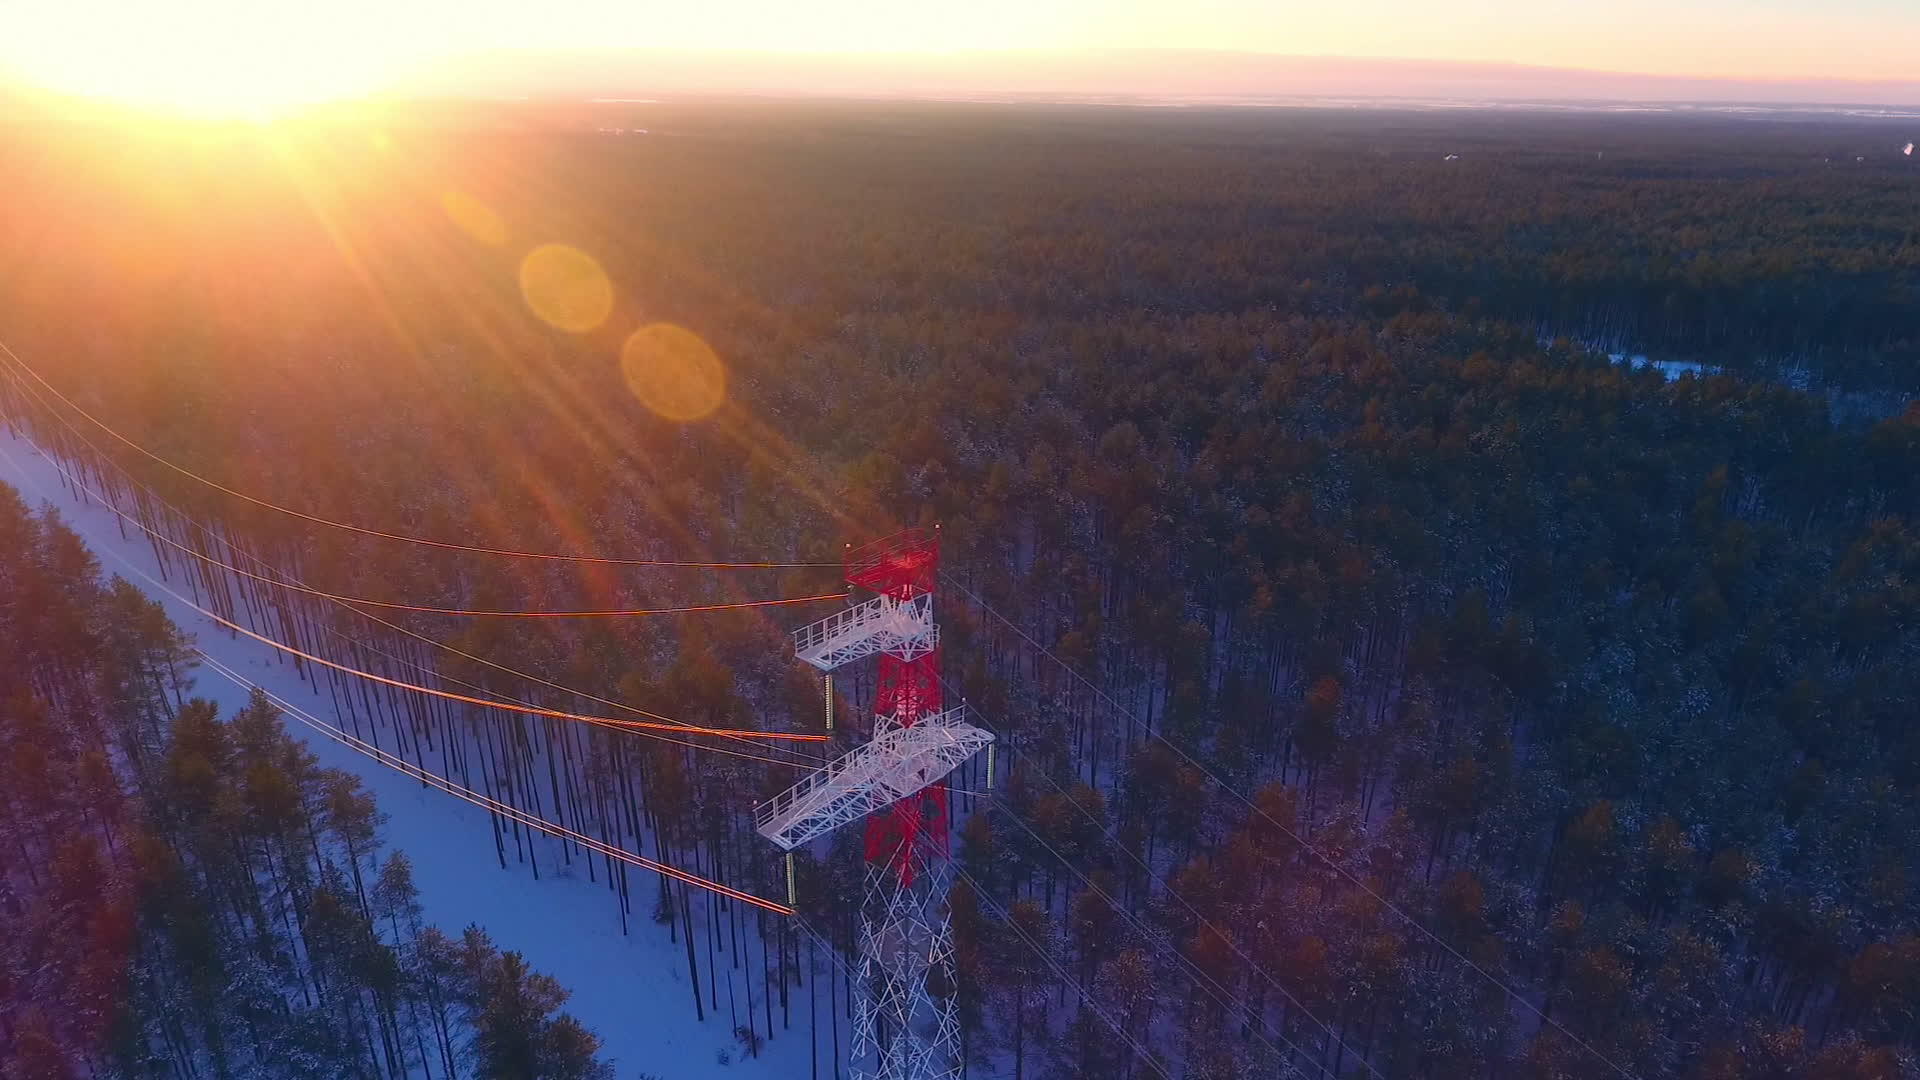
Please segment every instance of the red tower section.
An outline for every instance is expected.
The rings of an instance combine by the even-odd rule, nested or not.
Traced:
[[[947,796],[945,787],[937,783],[867,819],[864,851],[870,863],[891,865],[908,885],[915,875],[915,850],[939,859],[948,855]],[[846,582],[902,602],[933,591],[938,573],[938,531],[916,528],[848,551],[845,564]],[[906,727],[943,708],[939,672],[940,650],[936,647],[908,661],[884,652],[879,656],[874,713]]]

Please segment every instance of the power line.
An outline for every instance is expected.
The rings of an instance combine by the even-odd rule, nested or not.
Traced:
[[[812,771],[820,767],[817,758],[778,758],[718,746],[690,742],[656,731],[640,729],[623,729],[626,733],[705,753],[716,753],[772,765]],[[502,691],[497,691],[454,677],[405,657],[397,656],[323,624],[321,628],[341,639],[377,655],[448,683],[491,694],[517,704],[533,705],[528,699]],[[537,682],[545,682],[536,677],[494,664],[362,612],[347,608],[349,612],[369,619],[381,625],[467,658]],[[547,684],[561,692],[621,708],[631,708],[618,702],[594,697],[583,692],[556,684]],[[794,752],[778,745],[767,745],[768,751]]]
[[[1367,1058],[1353,1048],[1253,958],[1245,952],[1233,938],[1209,919],[1136,853],[1119,841],[1108,826],[1072,797],[1045,770],[1031,770],[1027,775],[1038,775],[1064,800],[1101,831],[1102,839],[1124,854],[1170,897],[1176,900],[1204,927],[1222,940],[1238,958],[1327,1036],[1357,1058],[1370,1074],[1377,1077],[1381,1075]],[[1015,814],[1004,800],[995,799],[993,805],[1037,843],[1056,858],[1085,885],[1103,898],[1148,941],[1153,936],[1145,923],[1131,912],[1050,844],[1027,822]],[[968,705],[972,719],[990,731],[994,730],[977,707]],[[1214,981],[1175,949],[1172,953],[1198,976]],[[1275,1035],[1302,1056],[1306,1056],[1283,1032],[1275,1031]],[[943,685],[952,685],[942,676]]]
[[[130,522],[153,538],[196,558],[212,563],[239,574],[271,584],[284,586],[285,582],[272,577],[266,577],[250,573],[204,555],[147,526],[145,523],[121,510],[108,499],[99,493],[92,490],[88,485],[76,478],[67,470],[49,457],[49,462],[66,480],[98,501],[105,507],[115,513],[123,519]],[[697,729],[703,732],[710,732],[719,733],[726,732],[726,729],[716,729],[702,728],[697,725],[690,725],[632,706],[596,698],[601,703],[614,705],[627,711],[662,722],[671,726],[665,730]],[[152,495],[160,505],[171,510],[210,538],[215,538],[215,534],[208,528],[172,507],[149,488],[128,476],[129,481]],[[55,413],[55,418],[86,445],[102,456],[103,460],[112,461],[95,445],[63,418],[58,417]],[[437,645],[441,644],[427,639],[370,615],[362,612],[360,614],[384,625]],[[267,569],[272,571],[281,578],[292,577],[254,556],[249,555],[256,563]],[[336,602],[346,602],[344,598],[321,592],[307,589],[303,586],[291,586],[301,591],[307,591],[336,600]],[[487,663],[484,660],[459,651],[449,646],[439,645],[441,647],[478,662]],[[34,397],[45,408],[47,403],[30,387],[20,383],[22,388]],[[547,683],[551,687],[581,696],[591,697],[591,695],[578,695],[578,692],[555,684]],[[765,737],[763,733],[747,733],[747,737]],[[428,693],[438,693],[428,688],[416,688]],[[218,616],[200,609],[210,617],[219,620]],[[331,665],[331,662],[315,658],[316,662]],[[615,723],[632,724],[636,722],[614,720]],[[240,632],[251,634],[251,631],[236,627]],[[647,727],[658,727],[658,725],[640,725]],[[0,350],[5,348],[4,343],[0,343]],[[350,671],[355,669],[341,668]],[[581,719],[590,719],[583,717],[577,717]],[[797,738],[812,738],[801,736]],[[399,685],[412,685],[410,684],[395,684]],[[122,468],[122,474],[126,475]],[[279,647],[278,643],[272,643]],[[368,675],[374,678],[380,677]],[[510,671],[513,669],[502,669]],[[604,718],[610,720],[614,718]]]
[[[1019,827],[1037,844],[1061,862],[1084,886],[1102,899],[1139,934],[1143,942],[1151,942],[1155,936],[1145,922],[1077,867],[1000,800],[994,800],[992,806]],[[1170,942],[1166,951],[1188,972],[1195,986],[1224,1009],[1230,1007],[1233,995],[1230,990]],[[1261,1029],[1269,1029],[1293,1053],[1303,1057],[1309,1056],[1282,1031],[1270,1028],[1264,1015],[1257,1017],[1257,1025],[1250,1030],[1270,1052],[1279,1057],[1280,1050],[1262,1034]],[[1195,911],[1195,915],[1207,929],[1229,945],[1252,969],[1265,973],[1236,947],[1231,938]],[[1352,1048],[1336,1036],[1293,997],[1268,977],[1268,981],[1316,1024],[1326,1029],[1329,1036],[1351,1053]],[[1381,1076],[1377,1068],[1356,1052],[1356,1056],[1373,1076]]]
[[[1631,1079],[1632,1074],[1590,1044],[1573,1033],[1499,978],[1465,955],[1401,907],[1395,904],[1308,841],[1288,825],[1278,820],[1158,732],[1146,727],[1149,736],[1160,741],[1187,763],[1329,867],[1339,876],[1396,915],[1425,937],[1484,978],[1540,1020],[1622,1076]],[[984,601],[980,596],[941,571],[941,577],[970,598],[985,612],[991,615],[1122,714],[1132,718],[1131,711]]]
[[[424,636],[373,615],[347,609],[382,626],[471,661],[579,698],[645,715],[652,715],[629,705],[550,681],[486,659]],[[633,730],[633,734],[655,739],[697,751],[719,753],[776,765],[812,771],[821,767],[821,760],[813,758],[776,758],[709,745],[686,742],[651,731]],[[532,704],[524,698],[485,688],[420,664],[346,637],[350,641],[377,654],[448,682],[489,693],[523,704]],[[712,729],[713,733],[736,739],[741,738],[723,729]],[[790,753],[794,751],[775,745],[768,745],[767,750]]]
[[[257,506],[312,523],[374,537],[441,549],[525,559],[639,567],[670,567],[700,569],[768,569],[838,567],[838,562],[711,562],[631,559],[589,555],[537,552],[457,543],[375,529],[307,513],[230,488],[161,456],[124,435],[70,399],[35,371],[6,342],[0,342],[0,350],[19,368],[74,411],[123,444],[156,463],[212,489]]]
[[[231,550],[252,559],[253,563],[272,573],[277,577],[259,577],[259,575],[251,575],[246,571],[219,561],[181,544],[166,534],[147,525],[137,517],[133,517],[115,505],[112,500],[89,487],[84,480],[78,479],[50,455],[45,452],[40,452],[41,457],[46,457],[46,463],[64,479],[104,507],[134,527],[163,544],[192,556],[225,568],[233,573],[263,580],[269,584],[282,584],[278,578],[288,578],[292,576],[256,555],[234,545],[231,540],[226,540],[198,521],[194,521],[191,516],[180,512],[179,508],[163,499],[159,494],[138,480],[134,479],[127,471],[107,455],[102,453],[98,447],[90,440],[63,417],[54,412],[54,419],[60,421],[60,425],[71,432],[89,450],[97,454],[117,471],[131,484],[144,492],[158,504],[173,512],[182,521],[191,527],[197,528],[211,540],[218,540],[227,546]],[[641,717],[650,717],[666,723],[677,724],[681,721],[673,721],[668,717],[663,717],[657,713],[652,713],[635,705],[629,705],[623,701],[615,701],[610,698],[600,698],[583,690],[575,690],[570,686],[562,686],[557,682],[553,682],[537,675],[531,675],[518,670],[474,654],[464,650],[458,650],[447,644],[435,640],[396,623],[391,623],[366,611],[358,611],[352,607],[346,607],[346,601],[334,600],[334,603],[338,603],[362,619],[367,619],[379,625],[413,638],[440,650],[444,650],[485,667],[491,667],[497,671],[502,671],[508,675],[514,675],[530,682],[536,682],[553,690],[558,690],[564,694],[571,694],[576,698],[593,701],[632,713]],[[693,749],[703,749],[703,751],[714,751],[714,753],[727,753],[736,757],[750,757],[756,761],[763,761],[772,765],[785,765],[811,771],[820,767],[819,759],[772,759],[772,757],[761,757],[752,753],[742,753],[736,749],[723,749],[716,746],[701,746],[678,740],[650,732],[644,728],[621,728],[633,734],[647,738],[658,738],[664,742]],[[422,667],[417,663],[397,656],[358,640],[328,626],[328,631],[339,636],[351,644],[385,657],[397,663],[403,663],[421,673],[425,673],[460,686],[467,686],[468,690],[479,690],[485,694],[495,694],[510,701],[517,701],[523,705],[532,705],[532,701],[524,700],[524,698],[517,698],[511,694],[500,694],[482,686],[475,686],[470,682],[453,677],[427,667]],[[16,374],[14,378],[20,388],[29,394],[44,407],[47,401],[39,397],[37,391],[23,382],[19,382]],[[706,728],[713,734],[719,734],[725,738],[735,738],[745,743],[745,738],[731,732],[725,728]],[[0,367],[0,371],[7,371],[12,375],[5,367]],[[771,746],[767,749],[782,749]],[[321,594],[321,596],[328,596],[328,594]],[[786,754],[792,751],[785,751]]]
[[[962,866],[954,865],[954,872],[970,885],[977,899],[1002,921],[1002,925],[1027,945],[1044,961],[1063,984],[1072,986],[1079,995],[1084,1005],[1092,1011],[1121,1039],[1129,1045],[1135,1055],[1164,1080],[1172,1080],[1164,1066],[1129,1033],[1124,1026],[1115,1021],[1094,999],[1090,989],[1081,985],[1038,943],[1021,930],[1006,910],[993,901],[984,888]]]
[[[318,656],[249,629],[206,608],[172,590],[108,547],[107,553],[154,586],[161,589],[203,616],[232,631],[315,664],[385,685],[468,704],[505,711],[577,721],[624,730],[638,728],[679,732],[689,734],[726,735],[745,738],[800,741],[827,741],[828,735],[784,732],[757,732],[740,729],[717,729],[661,718],[659,723],[578,714],[529,705],[517,705],[440,690],[383,676]],[[12,463],[11,457],[0,450],[0,458]]]
[[[190,556],[243,577],[279,588],[349,605],[449,616],[546,618],[632,617],[711,612],[792,605],[845,598],[844,592],[762,600],[649,609],[581,610],[483,610],[426,606],[338,594],[248,571],[231,565],[165,537],[159,537],[162,541]]]
[[[304,723],[423,782],[532,828],[570,839],[597,852],[781,914],[792,914],[791,908],[635,854],[545,820],[435,774],[315,718],[289,703],[276,698],[283,706],[300,715]],[[439,692],[347,668],[295,650],[250,631],[211,612],[145,572],[142,568],[108,546],[101,550],[156,589],[214,621],[273,646],[317,662],[385,683],[513,711],[524,711],[595,722],[605,719],[565,714],[533,708],[523,709]],[[203,660],[229,678],[250,686],[203,649],[195,649]],[[0,449],[0,458],[25,475],[9,454]]]
[[[239,568],[161,535],[156,535],[157,539],[189,556],[242,577],[278,588],[349,605],[449,616],[528,618],[559,618],[632,617],[712,612],[793,605],[846,598],[846,592],[739,602],[645,609],[577,610],[491,610],[436,607],[339,594]],[[195,523],[197,527],[211,535],[211,531]]]
[[[318,590],[280,582],[266,581],[277,586],[347,604],[438,615],[457,616],[523,618],[576,618],[631,617],[712,612],[792,605],[829,600],[845,600],[845,592],[753,601],[650,609],[610,610],[479,610],[432,607],[331,594]],[[257,577],[231,567],[226,568],[248,577]]]
[[[229,680],[246,689],[259,689],[272,703],[312,729],[414,779],[525,826],[581,845],[594,852],[781,915],[794,915],[792,907],[723,884],[637,854],[527,812],[420,767],[321,720],[310,713],[237,674],[203,650],[196,650],[205,662]]]
[[[391,687],[418,692],[458,702],[506,711],[584,722],[600,726],[674,731],[690,734],[723,734],[734,737],[802,741],[826,741],[829,737],[825,735],[781,732],[755,732],[742,729],[717,729],[676,722],[654,723],[572,713],[528,705],[518,705],[449,692],[394,679],[333,661],[280,642],[225,618],[175,593],[176,597],[204,616],[230,630],[313,663]],[[135,570],[151,583],[159,584],[142,572]]]

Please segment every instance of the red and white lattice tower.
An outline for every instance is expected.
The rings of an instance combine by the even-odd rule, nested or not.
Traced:
[[[873,739],[759,807],[756,824],[761,833],[787,851],[864,816],[866,870],[851,1065],[854,1077],[878,1080],[926,1080],[958,1076],[961,1067],[951,928],[945,904],[950,872],[948,802],[943,777],[991,742],[992,735],[966,722],[965,707],[943,708],[939,670],[939,631],[932,612],[938,565],[937,533],[916,529],[848,552],[847,583],[874,592],[874,598],[795,632],[796,656],[825,672],[866,656],[878,656]]]

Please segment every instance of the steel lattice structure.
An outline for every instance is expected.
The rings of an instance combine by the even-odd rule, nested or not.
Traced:
[[[791,850],[843,825],[883,809],[937,782],[991,741],[991,735],[965,722],[963,706],[908,726],[889,726],[877,732],[872,740],[759,806],[756,816],[756,829],[781,848]]]
[[[827,672],[852,661],[881,653],[909,661],[938,647],[938,629],[932,617],[932,594],[926,593],[900,602],[885,594],[794,631],[796,658]]]
[[[952,935],[945,903],[950,870],[948,802],[943,778],[993,740],[991,734],[967,722],[965,706],[943,709],[939,675],[939,631],[932,612],[938,562],[937,534],[917,528],[849,552],[845,563],[847,583],[876,592],[875,598],[794,632],[796,657],[826,673],[854,660],[878,656],[874,738],[758,808],[757,830],[783,849],[791,850],[856,819],[866,818],[866,869],[851,1068],[859,1080],[945,1080],[961,1071]]]

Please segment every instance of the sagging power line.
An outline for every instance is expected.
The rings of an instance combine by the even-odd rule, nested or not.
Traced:
[[[227,547],[269,572],[270,576],[257,575],[212,558],[176,540],[118,507],[113,500],[90,486],[45,452],[38,450],[65,482],[155,541],[201,561],[268,584],[281,584],[293,576],[226,540]],[[301,586],[299,590],[327,598],[355,615],[460,658],[583,699],[672,725],[682,723],[657,713],[554,682],[467,652],[350,606],[345,600]],[[219,539],[213,530],[185,514],[129,474],[67,420],[54,413],[54,419],[121,475],[125,481],[209,539]],[[622,731],[691,748],[808,770],[819,767],[820,762],[811,758],[775,759],[709,745],[686,743],[666,736],[649,727],[631,726]],[[354,646],[409,666],[436,678],[534,708],[532,702],[461,680],[403,659],[327,628]],[[758,733],[735,734],[738,729],[713,728],[702,732],[750,742]],[[14,384],[46,408],[46,401],[13,374]],[[14,374],[0,364],[0,372]]]
[[[791,907],[640,855],[556,823],[455,782],[322,721],[284,699],[269,695],[276,706],[323,734],[399,772],[523,826],[576,843],[588,850],[784,916],[794,913]],[[517,711],[582,720],[598,719],[530,707],[521,709],[445,693],[350,669],[266,638],[217,615],[156,578],[119,552],[107,546],[100,550],[155,591],[232,630],[317,663],[389,685]],[[194,650],[201,660],[229,679],[246,688],[255,687],[204,649]],[[25,477],[25,471],[2,449],[0,458]]]
[[[67,407],[121,443],[155,463],[211,489],[256,506],[314,524],[386,540],[408,543],[437,549],[512,558],[616,566],[725,570],[838,567],[838,562],[726,561],[694,561],[639,559],[582,554],[543,552],[458,543],[368,527],[302,511],[226,486],[158,454],[116,430],[58,390],[1,340],[0,353]]]

